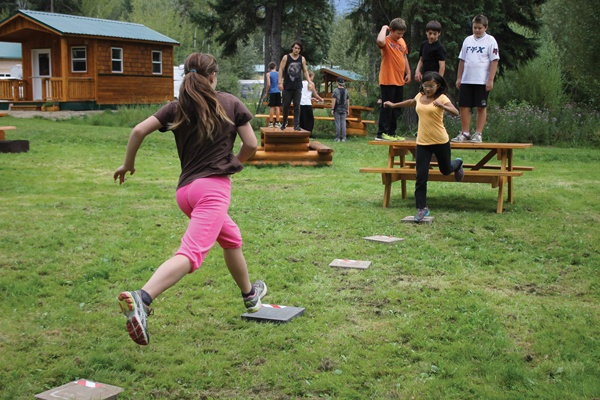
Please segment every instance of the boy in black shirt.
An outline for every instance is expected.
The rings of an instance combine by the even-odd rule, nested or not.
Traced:
[[[436,21],[430,21],[426,26],[426,32],[428,40],[424,41],[421,46],[420,53],[420,59],[416,68],[415,77],[416,81],[421,82],[424,73],[430,71],[437,72],[443,77],[445,70],[445,64],[446,50],[438,39],[442,28],[440,23]],[[421,73],[421,67],[423,70]]]

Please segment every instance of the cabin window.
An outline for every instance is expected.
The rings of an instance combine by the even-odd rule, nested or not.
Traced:
[[[155,74],[162,74],[162,52],[160,51],[152,51],[152,73]]]
[[[72,61],[72,72],[87,72],[87,60],[86,47],[72,47],[72,53],[71,57]]]
[[[123,49],[121,48],[113,48],[115,47],[111,48],[112,71],[114,73],[122,73],[123,71]]]

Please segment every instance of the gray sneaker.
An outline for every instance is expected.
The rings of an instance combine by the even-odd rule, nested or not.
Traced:
[[[422,209],[418,209],[418,211],[416,215],[414,217],[415,222],[421,222],[425,217],[429,215],[429,210],[427,206],[426,207]]]
[[[132,340],[139,345],[149,345],[149,335],[147,327],[147,317],[152,314],[152,310],[142,302],[141,293],[138,289],[138,291],[128,292],[122,292],[118,297],[120,307],[122,312],[127,318],[127,330]]]
[[[273,127],[273,123],[269,123],[267,127],[272,128]]]
[[[465,135],[464,134],[462,131],[459,135],[452,139],[450,140],[453,142],[467,142],[471,139]]]
[[[464,176],[463,162],[461,158],[457,158],[456,160],[460,161],[460,166],[458,170],[454,172],[455,176],[455,180],[458,182],[460,182],[463,180]]]
[[[335,138],[334,141],[335,142],[340,142],[340,139],[339,138]]]
[[[256,312],[260,309],[261,305],[261,300],[267,293],[267,286],[262,280],[258,280],[252,284],[255,290],[254,296],[244,297],[243,299],[246,309],[246,313],[252,313]]]
[[[473,143],[482,143],[482,134],[478,132],[476,132],[471,136],[471,140],[469,140]]]

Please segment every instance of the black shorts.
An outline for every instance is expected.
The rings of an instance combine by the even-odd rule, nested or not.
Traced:
[[[269,107],[281,107],[281,93],[270,93],[269,96]]]
[[[487,106],[487,101],[489,92],[486,89],[486,85],[470,84],[461,84],[459,90],[459,107],[464,107],[473,108],[471,107],[486,108]]]

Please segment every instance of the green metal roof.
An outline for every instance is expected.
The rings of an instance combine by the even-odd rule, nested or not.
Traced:
[[[25,10],[20,10],[15,14],[20,14],[29,18],[45,26],[62,34],[68,34],[111,37],[118,38],[149,41],[166,43],[179,44],[178,42],[147,27],[141,24],[118,21],[98,19],[71,15]]]
[[[0,42],[0,59],[22,59],[22,53],[21,44],[19,43]]]
[[[367,80],[362,76],[358,74],[351,71],[329,68],[321,68],[322,73],[323,72],[327,72],[331,74],[336,76],[340,76],[346,79],[347,80],[354,81],[358,81],[363,82]]]

